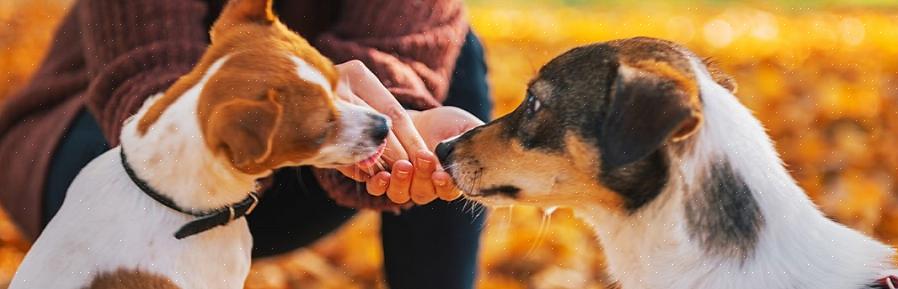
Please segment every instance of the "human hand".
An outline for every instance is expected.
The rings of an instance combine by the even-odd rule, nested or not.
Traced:
[[[388,194],[392,188],[408,189],[412,201],[417,204],[426,204],[438,198],[449,201],[460,197],[460,192],[455,186],[450,175],[443,170],[435,156],[431,153],[440,142],[483,124],[479,119],[467,112],[455,107],[441,107],[423,111],[408,111],[416,128],[424,140],[429,151],[426,155],[418,154],[418,166],[409,167],[410,176],[404,177],[396,177],[395,168],[393,174],[381,171],[368,180],[367,187],[369,193],[376,196],[384,194],[385,189]]]
[[[385,164],[378,163],[374,166],[350,166],[337,169],[344,175],[358,182],[365,182],[368,193],[375,196],[386,194],[391,201],[400,204],[406,203],[410,200],[417,204],[427,204],[438,197],[445,200],[452,200],[460,195],[448,174],[443,172],[438,160],[432,152],[437,144],[443,140],[461,133],[482,123],[474,116],[457,108],[439,108],[421,112],[406,111],[370,70],[359,61],[350,61],[336,66],[341,78],[337,90],[338,96],[349,102],[360,105],[366,105],[388,116],[392,123],[391,132],[386,141],[386,150],[381,158]],[[414,163],[408,160],[414,151]],[[386,169],[393,170],[387,173]]]
[[[423,199],[409,195],[410,188],[419,193],[415,195],[435,195],[433,185],[427,186],[418,181],[405,187],[406,182],[401,181],[390,184],[389,178],[404,179],[412,179],[415,167],[432,169],[438,166],[438,162],[435,156],[431,153],[407,112],[377,78],[361,61],[353,60],[336,66],[340,78],[337,88],[337,95],[344,100],[355,104],[368,106],[386,115],[391,120],[391,132],[385,142],[385,151],[377,163],[356,165],[339,168],[340,172],[358,182],[367,182],[368,191],[375,195],[381,195],[385,193],[391,201],[401,204],[407,202],[411,199],[417,203]],[[392,173],[388,173],[372,181],[370,177],[387,169],[392,169]],[[413,161],[409,161],[410,156],[414,156]]]

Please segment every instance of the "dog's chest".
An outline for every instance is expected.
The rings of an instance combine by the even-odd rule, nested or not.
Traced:
[[[164,207],[137,190],[124,174],[117,161],[118,149],[113,149],[91,162],[76,179],[69,191],[63,206],[39,238],[21,265],[10,288],[81,288],[87,285],[100,273],[114,272],[119,269],[138,270],[168,278],[181,288],[241,288],[249,270],[252,241],[245,220],[241,219],[203,233],[180,240],[174,238],[173,233],[192,218]]]

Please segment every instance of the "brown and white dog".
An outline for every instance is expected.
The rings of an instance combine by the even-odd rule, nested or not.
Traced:
[[[894,273],[892,248],[826,218],[806,196],[784,168],[761,124],[734,96],[735,81],[681,45],[650,38],[635,38],[588,45],[571,50],[545,64],[529,85],[526,99],[514,112],[438,146],[437,153],[467,197],[491,205],[526,204],[547,207],[566,206],[591,225],[603,245],[610,272],[622,288],[675,288],[834,289],[891,288]]]
[[[242,288],[249,269],[252,241],[245,219],[240,217],[252,211],[256,202],[256,180],[283,166],[308,165],[327,167],[347,165],[376,157],[389,129],[387,118],[370,109],[348,104],[336,98],[337,73],[332,63],[276,19],[271,10],[270,0],[232,0],[211,30],[211,45],[193,71],[180,79],[164,93],[147,100],[137,114],[126,122],[121,134],[121,145],[100,156],[81,171],[69,189],[63,207],[42,233],[21,264],[9,288]]]

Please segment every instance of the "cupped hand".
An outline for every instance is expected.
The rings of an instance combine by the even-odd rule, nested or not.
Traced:
[[[438,160],[432,152],[439,143],[447,139],[460,134],[484,123],[469,113],[456,107],[442,107],[423,111],[408,111],[415,126],[427,145],[428,151],[416,154],[418,165],[413,166],[406,161],[398,161],[394,164],[392,173],[386,172],[380,172],[370,178],[367,184],[368,192],[373,195],[381,195],[385,192],[389,195],[394,190],[408,190],[412,201],[417,204],[426,204],[438,198],[445,200],[454,200],[460,196],[460,192],[455,186],[450,175],[443,170]]]
[[[386,149],[381,159],[384,163],[369,167],[349,166],[338,169],[342,174],[359,182],[365,182],[368,193],[375,196],[386,194],[391,201],[401,204],[406,203],[410,200],[417,204],[426,204],[437,198],[448,200],[456,199],[460,195],[448,174],[443,172],[438,160],[432,152],[437,144],[443,140],[461,133],[482,123],[474,116],[458,108],[444,107],[420,112],[406,111],[370,70],[361,61],[354,60],[336,66],[340,77],[337,89],[338,96],[344,100],[359,105],[366,105],[386,115],[391,121],[391,132],[386,141]]]
[[[340,76],[336,93],[340,98],[353,104],[370,107],[388,117],[391,123],[391,133],[386,140],[387,146],[382,158],[390,164],[398,160],[409,159],[407,152],[412,152],[425,149],[426,145],[421,137],[417,132],[411,119],[402,106],[373,73],[361,61],[353,60],[335,66]]]
[[[337,95],[342,99],[358,105],[368,106],[388,117],[391,123],[391,134],[387,137],[385,150],[380,160],[384,162],[371,167],[349,166],[337,169],[343,174],[359,182],[369,182],[370,177],[384,169],[392,168],[397,178],[410,177],[413,163],[409,161],[410,152],[424,152],[428,150],[426,144],[415,128],[414,124],[406,111],[396,99],[383,85],[379,80],[361,61],[353,60],[335,66],[340,76],[337,87]],[[391,201],[398,203],[405,203],[409,201],[410,197],[408,188],[395,187],[387,194]]]

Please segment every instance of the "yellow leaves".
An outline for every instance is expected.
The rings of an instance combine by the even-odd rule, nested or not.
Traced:
[[[21,236],[18,232],[14,225],[4,212],[0,209],[0,288],[10,281],[14,274],[18,265],[22,260],[29,246],[26,242],[23,241]]]
[[[883,205],[888,195],[889,184],[882,180],[861,171],[850,169],[837,176],[830,187],[834,190],[829,196],[822,196],[820,204],[828,213],[842,223],[869,234],[873,233],[881,218]]]
[[[482,289],[527,289],[526,285],[513,278],[505,277],[498,277],[494,278],[483,278],[479,279],[477,284],[477,288]]]
[[[830,119],[835,119],[846,117],[856,119],[864,119],[876,116],[879,112],[880,95],[877,90],[877,86],[869,87],[869,83],[859,83],[847,82],[842,79],[835,77],[821,79],[820,87],[817,91],[820,95],[819,105],[822,113]]]
[[[1,1],[0,6],[0,100],[25,84],[29,76],[38,66],[49,44],[58,22],[62,20],[69,1],[59,1],[59,3],[49,4],[43,1]]]
[[[382,259],[379,236],[379,215],[372,212],[364,212],[332,234],[316,242],[312,246],[279,256],[255,261],[246,284],[246,289],[286,289],[290,288],[343,289],[382,288],[384,279],[381,269]]]

